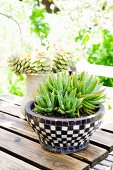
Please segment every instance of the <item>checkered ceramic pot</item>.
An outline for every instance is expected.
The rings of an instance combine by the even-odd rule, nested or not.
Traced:
[[[101,123],[104,112],[104,106],[102,105],[100,105],[100,107],[99,111],[94,114],[93,115],[81,118],[77,118],[61,119],[47,117],[39,114],[34,113],[32,110],[34,106],[34,101],[32,101],[28,103],[25,108],[26,116],[27,120],[32,127],[37,133],[38,134],[40,143],[44,149],[48,150],[53,152],[66,154],[75,152],[80,150],[84,148],[88,145],[90,138],[90,137],[94,131],[95,130],[98,128]]]

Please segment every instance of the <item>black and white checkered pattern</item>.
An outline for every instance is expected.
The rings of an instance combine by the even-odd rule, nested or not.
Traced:
[[[42,119],[37,119],[41,121],[37,121],[34,117],[30,118],[32,117],[28,115],[27,119],[30,124],[37,133],[38,133],[40,142],[43,147],[48,150],[51,150],[55,152],[62,153],[69,153],[74,152],[86,147],[89,142],[90,137],[92,134],[94,130],[98,128],[101,122],[101,119],[97,119],[100,117],[95,118],[98,120],[93,119],[92,122],[89,118],[85,121],[77,121],[69,123],[66,126],[67,120],[65,123],[63,120],[62,124],[65,124],[61,126],[61,122],[59,122],[60,124],[58,125],[57,125],[51,121],[46,121]],[[75,120],[77,120],[76,118]]]
[[[26,112],[26,116],[27,120],[32,127],[36,132],[38,134],[40,143],[44,149],[54,152],[66,154],[75,152],[84,148],[88,145],[90,138],[94,130],[95,130],[100,126],[101,122],[104,112],[104,106],[100,104],[100,108],[98,112],[90,116],[83,117],[81,118],[61,119],[53,118],[34,113],[32,110],[34,106],[34,101],[30,101],[26,106],[25,110]]]

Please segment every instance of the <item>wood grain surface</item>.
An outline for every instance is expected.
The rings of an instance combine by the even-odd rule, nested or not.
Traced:
[[[4,95],[0,95],[0,100],[7,101],[5,102],[12,103],[17,105],[21,105],[23,98],[23,97],[18,96],[11,94],[2,94]]]
[[[3,170],[33,170],[37,169],[37,170],[41,169],[62,170],[87,170],[89,169],[89,165],[92,167],[96,165],[101,161],[107,157],[108,153],[108,151],[112,151],[113,149],[113,125],[111,124],[105,126],[101,126],[101,130],[97,130],[93,135],[91,138],[91,144],[89,144],[87,148],[83,150],[73,154],[67,155],[56,154],[43,150],[39,143],[37,135],[32,129],[31,127],[24,118],[24,117],[21,112],[21,107],[20,107],[22,99],[21,97],[18,97],[14,95],[4,95],[0,97],[0,151],[0,164],[3,164],[2,165],[6,162],[8,163],[5,165]],[[14,167],[15,165],[15,169],[11,169]]]
[[[38,136],[33,130],[28,123],[28,122],[22,119],[20,119],[16,117],[6,114],[2,112],[0,112],[0,126],[6,128],[6,129],[19,134],[23,135],[27,137],[30,137],[32,139],[38,140]]]
[[[0,170],[39,170],[39,168],[37,168],[27,163],[25,163],[25,162],[14,157],[1,151],[0,152]]]
[[[17,157],[18,159],[18,157],[29,162],[30,163],[37,166],[37,167],[42,168],[47,167],[54,170],[87,170],[89,169],[89,165],[88,164],[66,155],[57,154],[51,153],[42,149],[42,147],[37,143],[22,137],[7,131],[2,129],[0,129],[0,142],[1,150],[4,151],[4,150],[11,153]]]
[[[91,144],[89,144],[87,148],[76,153],[72,154],[71,155],[76,158],[78,158],[90,164],[91,166],[92,167],[107,157],[108,153],[108,152],[107,150]]]
[[[7,113],[14,116],[19,117],[24,119],[24,117],[22,113],[21,112],[21,107],[13,104],[11,103],[6,102],[2,101],[0,101],[0,111],[3,112]]]
[[[98,131],[94,132],[91,138],[91,142],[96,145],[106,149],[110,152],[113,151],[113,134],[100,130],[96,130]]]

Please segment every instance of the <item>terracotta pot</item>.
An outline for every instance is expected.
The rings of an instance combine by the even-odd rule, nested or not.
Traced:
[[[86,148],[89,143],[90,138],[93,132],[100,126],[104,112],[104,106],[102,105],[100,105],[100,107],[98,111],[95,114],[88,116],[80,118],[73,118],[65,119],[53,118],[34,113],[32,110],[34,107],[34,101],[30,101],[25,107],[25,114],[28,122],[39,136],[39,141],[43,148],[50,151],[57,153],[67,154],[75,152],[80,150]]]
[[[26,82],[26,91],[24,96],[23,99],[22,103],[21,108],[22,113],[25,115],[25,111],[24,108],[28,101],[33,100],[37,95],[38,97],[38,92],[37,90],[42,82],[44,81],[42,80],[44,80],[51,74],[27,74],[26,77],[27,77]]]

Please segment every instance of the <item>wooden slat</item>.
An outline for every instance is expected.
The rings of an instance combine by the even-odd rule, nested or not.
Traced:
[[[113,124],[109,123],[110,124],[103,124],[101,125],[101,129],[108,132],[113,133]]]
[[[96,146],[100,146],[108,150],[109,151],[113,151],[113,134],[100,130],[98,130],[95,132],[94,133],[91,138],[91,141],[96,144],[98,145]]]
[[[94,169],[92,170],[112,170],[110,168],[104,165],[98,164],[94,167]]]
[[[24,158],[22,159],[27,159],[32,165],[32,163],[38,166],[47,167],[51,169],[58,170],[70,170],[68,169],[75,170],[88,170],[89,168],[88,164],[85,163],[74,158],[64,155],[51,153],[42,149],[42,148],[40,145],[40,144],[33,142],[20,136],[14,134],[5,130],[1,129],[0,130],[0,145],[2,150],[4,149],[9,151],[22,157]]]
[[[11,130],[15,132],[17,132],[21,134],[23,134],[27,136],[30,136],[32,138],[37,139],[37,135],[33,132],[30,126],[25,121],[12,116],[8,115],[4,113],[0,113],[1,117],[0,115],[0,121],[1,119],[0,124],[1,126]],[[88,148],[75,154],[73,154],[74,157],[78,157],[80,159],[85,161],[89,163],[93,166],[97,163],[99,162],[96,162],[97,160],[101,161],[103,156],[103,158],[106,157],[107,151],[103,149],[102,151],[100,147],[95,148],[97,147],[93,145],[89,145]],[[7,104],[9,109],[9,105],[16,108],[20,108],[17,106],[12,105],[14,104],[9,104],[5,102],[4,101],[6,108],[8,107],[6,106]],[[13,115],[16,116],[17,116],[17,114],[15,115],[14,109],[13,111]],[[9,110],[6,109],[5,112],[8,112],[10,114]],[[97,152],[97,156],[96,154]],[[97,158],[98,156],[98,159]]]
[[[91,144],[89,144],[87,148],[76,153],[72,154],[73,157],[78,158],[81,160],[82,160],[90,164],[91,166],[92,167],[107,157],[108,153],[108,152],[107,150]]]
[[[99,161],[99,165],[98,163],[96,166],[94,166],[92,170],[112,170],[113,168],[113,155],[108,154],[110,155],[104,160],[100,162]]]
[[[10,94],[3,94],[5,95],[0,95],[0,100],[1,100],[11,103],[19,105],[21,105],[23,99],[24,98],[16,95]]]
[[[39,170],[39,168],[37,168],[25,162],[14,157],[9,155],[10,154],[3,153],[5,152],[0,151],[0,169],[3,170]]]
[[[0,126],[5,128],[9,130],[13,130],[12,131],[23,135],[29,137],[33,139],[38,140],[37,134],[34,132],[30,126],[27,121],[17,118],[13,116],[11,116],[7,114],[0,112]]]
[[[109,155],[106,159],[107,160],[111,162],[112,162],[113,165],[113,155]]]
[[[113,162],[106,160],[104,160],[99,163],[101,164],[109,167],[113,165]]]
[[[0,101],[0,111],[2,111],[15,116],[18,117],[24,118],[24,117],[21,111],[21,107],[19,106],[17,106],[13,104],[2,101]]]

